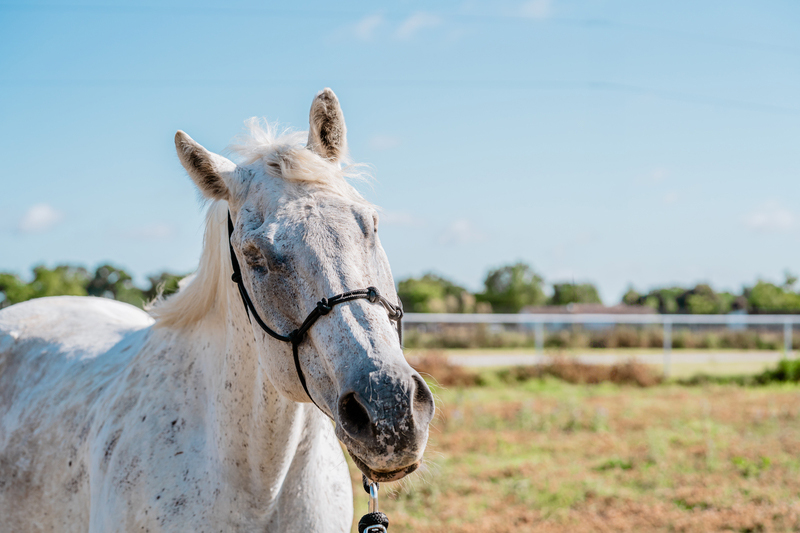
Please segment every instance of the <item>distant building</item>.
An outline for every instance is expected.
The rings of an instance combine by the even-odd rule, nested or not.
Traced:
[[[580,304],[574,303],[562,306],[529,306],[522,309],[519,313],[536,314],[571,315],[576,314],[621,314],[652,315],[659,313],[651,307],[642,305],[632,305],[620,304],[612,306],[606,306],[602,304]],[[580,327],[587,330],[602,330],[614,328],[615,324],[584,324]],[[558,330],[571,328],[574,326],[569,323],[552,322],[547,325],[547,329],[552,330]],[[529,330],[534,327],[531,325],[526,325],[525,329]]]

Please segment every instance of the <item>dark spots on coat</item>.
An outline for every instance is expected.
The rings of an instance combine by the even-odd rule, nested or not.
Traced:
[[[170,509],[173,514],[178,514],[183,511],[183,510],[186,505],[187,501],[185,496],[179,496],[173,500]]]
[[[114,403],[113,409],[117,418],[121,419],[135,407],[139,399],[139,393],[134,391],[127,394]]]
[[[85,464],[81,462],[77,471],[73,476],[68,479],[64,486],[65,491],[69,494],[77,494],[84,485],[88,484],[88,476]],[[70,467],[72,462],[70,460]]]
[[[128,462],[127,460],[125,465],[118,469],[113,478],[114,484],[123,491],[130,491],[136,486],[144,471],[140,467],[141,460],[138,455],[133,455]]]
[[[89,434],[92,424],[94,420],[93,416],[86,422],[81,429],[79,434],[77,435],[77,439],[79,443],[84,443],[87,438]]]
[[[173,426],[175,426],[178,421],[178,419],[176,419],[172,421],[171,424]]]
[[[109,461],[117,444],[122,432],[122,428],[114,432],[107,441],[104,448],[104,456],[103,463],[107,464]]]
[[[142,416],[142,419],[141,419],[143,423],[146,419],[146,415]]]

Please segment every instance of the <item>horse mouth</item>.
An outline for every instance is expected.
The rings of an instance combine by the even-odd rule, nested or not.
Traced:
[[[410,465],[395,470],[387,471],[377,471],[372,469],[368,466],[358,457],[348,449],[348,452],[355,464],[366,477],[372,481],[377,482],[390,482],[397,481],[416,470],[420,465],[422,461],[418,461]]]

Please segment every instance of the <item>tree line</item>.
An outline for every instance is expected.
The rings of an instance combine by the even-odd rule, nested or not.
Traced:
[[[159,293],[169,294],[178,290],[178,281],[184,276],[166,272],[148,277],[148,286],[140,287],[134,284],[132,276],[122,269],[109,264],[105,264],[98,267],[92,272],[82,266],[66,265],[59,265],[51,269],[41,265],[33,268],[33,279],[28,283],[15,274],[7,272],[0,272],[0,309],[24,301],[39,297],[69,295],[78,296],[93,296],[110,298],[131,304],[141,308],[148,302],[154,299]]]
[[[596,287],[590,283],[556,283],[548,284],[528,263],[518,262],[490,270],[485,277],[482,291],[474,293],[438,274],[428,273],[420,277],[411,277],[398,281],[398,294],[407,312],[488,313],[516,313],[528,306],[582,304],[602,304]],[[59,265],[51,269],[41,265],[33,268],[31,281],[27,282],[14,273],[0,272],[0,309],[29,299],[47,296],[67,295],[107,297],[141,307],[161,293],[169,294],[177,290],[179,281],[185,275],[163,272],[148,277],[146,287],[137,286],[125,270],[109,264],[104,264],[91,271],[82,266]],[[760,281],[736,294],[729,292],[716,292],[709,284],[699,284],[691,288],[677,287],[657,288],[641,294],[631,287],[624,295],[621,304],[647,306],[662,314],[724,314],[736,311],[757,314],[800,313],[800,293],[796,287],[798,278],[787,273],[783,285]]]
[[[406,310],[413,312],[435,312],[464,313],[483,312],[516,313],[528,306],[583,304],[602,304],[595,286],[590,283],[554,283],[550,285],[550,295],[546,294],[546,285],[543,277],[538,274],[526,263],[519,262],[488,271],[482,292],[474,293],[436,274],[428,273],[419,278],[409,278],[398,282],[398,292]],[[630,287],[622,299],[621,304],[647,306],[662,314],[725,314],[737,311],[750,314],[789,314],[800,313],[800,295],[796,287],[798,277],[787,273],[783,284],[779,285],[760,280],[752,286],[744,287],[741,293],[717,292],[708,284],[698,284],[693,287],[661,287],[642,294]]]

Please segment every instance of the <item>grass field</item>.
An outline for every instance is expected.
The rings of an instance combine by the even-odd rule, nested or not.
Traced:
[[[713,531],[800,531],[800,388],[794,384],[747,388],[734,385],[691,387],[669,384],[646,388],[608,384],[575,386],[549,377],[511,385],[490,379],[481,387],[435,389],[439,407],[422,471],[401,483],[382,486],[382,507],[392,522],[390,531],[438,532]],[[356,523],[367,507],[357,470],[351,465],[354,483]]]
[[[670,367],[670,376],[674,378],[684,378],[701,373],[712,375],[756,374],[774,365],[768,362],[757,361],[742,362],[672,363]],[[557,350],[549,349],[544,351],[545,355],[567,357],[578,354],[586,356],[597,355],[617,355],[624,358],[634,358],[645,355],[661,357],[663,353],[663,349],[647,348],[607,349],[595,349],[588,348],[577,350],[561,349]],[[508,355],[531,354],[535,351],[529,348],[508,348],[504,349],[458,349],[436,350],[436,353],[446,356],[453,356],[466,357],[478,355],[496,355],[501,356]],[[754,352],[746,350],[725,349],[727,350],[705,350],[723,355],[728,354],[734,355]],[[411,358],[430,353],[430,350],[406,350],[406,355]],[[677,357],[684,353],[696,353],[704,351],[696,349],[673,349],[672,353]],[[782,356],[782,351],[768,351],[764,350],[757,353],[763,354],[770,354],[778,357]],[[661,372],[663,368],[662,364],[650,365],[657,372]]]

